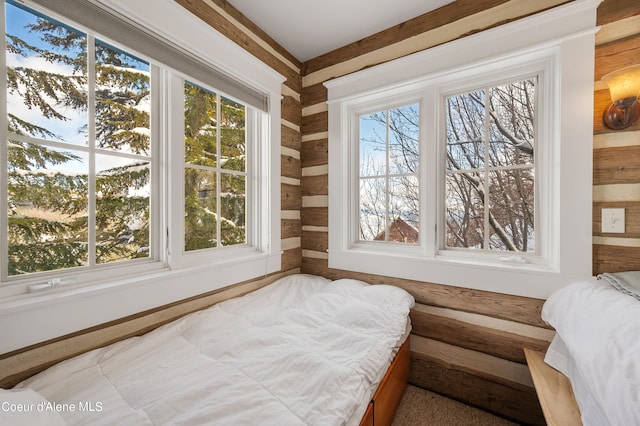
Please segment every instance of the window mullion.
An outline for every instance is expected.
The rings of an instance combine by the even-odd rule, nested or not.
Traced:
[[[384,226],[385,232],[385,242],[389,242],[390,234],[391,232],[390,225],[392,221],[390,215],[390,168],[389,164],[390,160],[390,139],[389,118],[390,110],[387,109],[385,112],[385,153],[386,157],[385,162],[385,207],[386,205],[385,214],[385,222]]]
[[[490,190],[489,165],[490,157],[489,153],[490,145],[491,126],[490,119],[490,97],[490,93],[489,89],[484,89],[485,102],[484,115],[485,124],[484,125],[484,167],[483,186],[484,198],[483,202],[484,206],[484,251],[490,252]]]
[[[219,92],[216,96],[216,240],[217,238],[216,249],[222,246],[221,230],[221,181],[222,177],[221,168],[221,143],[222,139],[221,134],[221,112],[222,104]]]
[[[8,231],[8,213],[8,156],[7,149],[0,149],[0,229],[2,229],[0,240],[0,252],[3,256],[0,260],[0,281],[5,281],[8,276]],[[3,53],[0,56],[0,90],[6,100],[7,90],[6,54],[7,50],[5,36],[0,39],[0,49]],[[5,124],[0,127],[0,133],[1,143],[6,146],[8,143],[8,130]],[[0,9],[0,33],[6,34],[5,25],[6,20],[5,15],[5,6]],[[4,123],[4,118],[8,116],[8,111],[7,102],[4,101],[0,103],[0,115],[3,119],[2,123]]]
[[[87,142],[89,151],[88,162],[88,226],[88,257],[89,265],[92,266],[96,264],[96,210],[97,206],[96,193],[96,160],[95,156],[96,152],[96,103],[95,88],[96,84],[95,49],[95,38],[89,34],[87,37],[87,80],[88,90],[87,94],[88,128]]]

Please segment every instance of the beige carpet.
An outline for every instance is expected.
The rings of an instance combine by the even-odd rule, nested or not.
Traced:
[[[489,413],[414,386],[408,385],[398,410],[392,426],[499,426],[512,426],[517,424]]]

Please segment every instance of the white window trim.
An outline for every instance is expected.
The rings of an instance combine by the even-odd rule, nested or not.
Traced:
[[[0,296],[0,321],[3,325],[0,335],[0,354],[180,300],[279,271],[281,266],[280,181],[280,148],[281,86],[285,78],[267,65],[225,37],[172,0],[141,0],[134,2],[123,0],[101,1],[126,16],[140,17],[140,24],[169,39],[231,75],[268,95],[267,113],[263,113],[259,130],[266,140],[260,140],[259,174],[255,180],[259,186],[261,218],[253,218],[254,224],[261,223],[255,247],[241,256],[219,259],[216,263],[200,262],[196,264],[177,261],[171,266],[171,258],[152,263],[151,270],[140,270],[137,274],[117,277],[103,272],[104,279],[82,285],[80,275],[69,285],[47,292],[10,296],[17,291],[5,285]],[[182,199],[176,199],[175,187],[174,176],[167,176],[159,183],[171,206],[182,205]],[[174,157],[167,149],[161,156],[161,166],[167,171],[167,163],[184,157],[183,152]],[[172,224],[178,211],[173,211],[165,223]],[[168,242],[162,237],[163,241],[173,246],[177,237]],[[164,99],[162,103],[166,109],[170,99]],[[161,145],[175,147],[164,140]],[[174,168],[177,173],[182,173],[181,168]],[[171,229],[171,235],[176,235],[176,229]]]
[[[329,267],[545,299],[552,291],[573,281],[591,276],[592,118],[596,10],[600,0],[579,0],[574,2],[489,30],[327,82],[329,111],[329,164],[332,171],[329,176]],[[439,88],[452,89],[447,84],[453,79],[479,75],[477,69],[498,71],[497,67],[504,64],[519,67],[523,62],[531,64],[537,62],[552,75],[545,96],[554,95],[550,107],[543,110],[543,119],[552,124],[545,137],[552,138],[554,152],[541,153],[546,157],[535,166],[539,171],[545,161],[554,160],[553,177],[537,190],[548,194],[550,206],[541,218],[544,236],[550,243],[540,249],[548,260],[546,265],[493,262],[471,257],[461,259],[439,253],[435,229],[423,229],[421,235],[423,244],[418,248],[377,249],[374,245],[354,244],[353,234],[354,218],[343,213],[353,209],[355,187],[344,182],[353,182],[351,174],[358,155],[348,141],[354,141],[353,113],[363,105],[376,103],[383,99],[392,104],[396,98],[409,99],[422,91],[424,99],[440,99]],[[421,194],[423,201],[421,216],[441,215],[438,195],[433,193]],[[421,164],[421,183],[426,182],[427,174],[443,168],[433,155]],[[437,101],[421,103],[421,120],[426,123],[438,115]],[[438,125],[426,128],[420,149],[438,139]]]

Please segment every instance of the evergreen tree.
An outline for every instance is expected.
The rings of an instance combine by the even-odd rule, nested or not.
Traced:
[[[86,265],[89,261],[89,207],[91,199],[95,207],[95,263],[102,263],[149,256],[150,178],[150,76],[148,64],[132,55],[98,40],[94,42],[95,58],[87,62],[88,36],[64,24],[47,18],[20,5],[7,4],[7,23],[11,18],[9,13],[28,15],[26,27],[6,33],[7,56],[26,59],[23,63],[47,62],[47,66],[16,65],[17,59],[7,65],[7,96],[21,100],[8,110],[8,190],[9,210],[8,255],[9,275],[55,270]],[[245,243],[245,198],[246,190],[245,155],[245,110],[243,106],[186,83],[185,88],[185,159],[188,164],[224,169],[213,172],[190,168],[185,171],[185,249],[190,250],[203,248]],[[91,178],[85,154],[73,146],[91,142],[104,153],[95,156],[95,178]],[[75,125],[75,141],[69,141],[55,129]],[[110,156],[110,152],[126,154],[129,158]],[[90,85],[89,69],[94,69],[93,86]],[[77,125],[76,116],[86,117],[83,124]],[[220,194],[216,194],[216,179],[220,180]],[[90,116],[96,117],[92,125],[87,121]],[[221,147],[216,146],[219,131]],[[221,236],[217,236],[218,218]],[[39,114],[34,120],[32,111]],[[216,112],[219,107],[219,125]]]
[[[66,142],[64,138],[43,126],[22,118],[13,113],[22,109],[10,106],[8,118],[9,134],[29,136],[24,138],[9,137],[8,153],[9,241],[9,275],[68,268],[87,264],[89,257],[89,225],[88,221],[89,177],[87,168],[78,152],[49,145],[41,139]],[[71,122],[70,115],[88,112],[88,89],[87,36],[59,23],[39,16],[29,22],[20,34],[7,34],[7,53],[30,59],[41,59],[52,65],[53,70],[66,69],[68,72],[55,72],[43,67],[7,66],[7,95],[19,95],[25,107],[39,112],[42,118],[37,122]],[[95,141],[97,147],[142,154],[149,153],[149,133],[135,130],[149,127],[148,101],[149,93],[149,74],[139,69],[139,60],[100,42],[95,42]],[[149,195],[131,195],[132,190],[139,190],[147,186],[149,181],[149,168],[139,162],[96,171],[95,187],[96,263],[147,255]],[[76,131],[86,139],[90,130],[86,122]],[[21,34],[37,36],[37,41],[30,44],[21,38]],[[13,12],[27,14],[27,10]],[[28,137],[40,139],[30,142]]]

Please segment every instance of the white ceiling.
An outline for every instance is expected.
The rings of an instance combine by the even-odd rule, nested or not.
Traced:
[[[452,2],[453,0],[276,0],[259,1],[253,0],[227,0],[231,4],[299,60],[303,62],[403,22]]]

